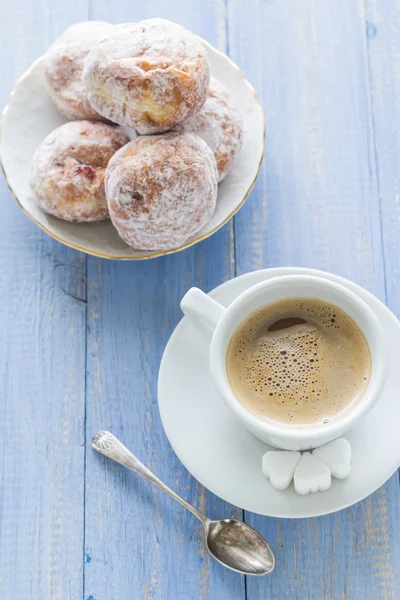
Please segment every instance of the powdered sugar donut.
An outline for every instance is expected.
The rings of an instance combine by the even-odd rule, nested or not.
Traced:
[[[111,219],[121,238],[133,248],[145,250],[165,250],[177,248],[183,244],[209,221],[215,209],[217,193],[217,173],[214,156],[204,140],[194,134],[171,132],[163,135],[139,137],[117,152],[111,160],[106,172],[105,183],[107,200]]]
[[[33,158],[30,182],[31,187],[35,194],[39,205],[45,212],[65,220],[78,222],[95,221],[109,218],[104,188],[104,175],[106,166],[114,153],[130,140],[119,127],[98,122],[82,121],[72,121],[61,126],[48,135],[37,149]]]
[[[62,115],[69,119],[101,119],[100,115],[94,110],[87,99],[87,94],[82,78],[84,62],[93,44],[110,32],[113,26],[104,22],[92,22],[88,21],[75,24],[67,29],[53,44],[46,53],[44,59],[44,66],[45,84],[51,98]]]
[[[206,51],[199,39],[181,26],[166,20],[155,18],[132,24],[116,26],[107,38],[94,45],[85,62],[84,79],[90,102],[97,112],[114,122],[134,128],[141,134],[147,134],[167,131],[179,123],[186,120],[199,111],[206,99],[209,82],[209,62]]]
[[[177,126],[175,130],[195,133],[205,140],[213,152],[215,157],[219,176],[220,183],[231,169],[242,146],[242,139],[243,127],[241,115],[232,102],[227,89],[215,78],[211,77],[209,90],[207,99],[200,112],[184,123]]]

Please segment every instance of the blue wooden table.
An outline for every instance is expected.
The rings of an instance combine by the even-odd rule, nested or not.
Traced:
[[[179,299],[192,284],[208,290],[232,277],[255,269],[282,265],[311,266],[346,276],[367,288],[400,313],[400,0],[389,0],[155,0],[2,0],[0,23],[0,103],[4,105],[16,79],[69,24],[88,19],[121,22],[159,15],[180,22],[234,58],[261,96],[267,121],[267,155],[255,189],[237,217],[210,239],[179,254],[147,262],[109,262],[79,254],[49,238],[24,216],[1,179],[0,260],[0,600],[268,600],[363,600],[400,598],[400,495],[398,474],[371,497],[351,508],[328,517],[299,521],[271,519],[245,514],[205,491],[186,471],[172,451],[161,427],[156,398],[157,372],[163,349],[180,316]],[[94,454],[88,443],[93,433],[102,428],[113,430],[155,472],[187,499],[213,516],[234,515],[247,521],[267,537],[276,553],[277,568],[270,577],[245,579],[213,563],[205,553],[200,529],[194,518],[139,478]]]

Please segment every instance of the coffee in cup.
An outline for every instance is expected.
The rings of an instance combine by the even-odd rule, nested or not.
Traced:
[[[260,419],[295,426],[323,426],[329,424],[358,403],[367,389],[372,369],[370,350],[366,338],[354,320],[340,308],[321,300],[301,297],[281,300],[261,307],[246,317],[233,334],[228,347],[226,362],[227,375],[231,387],[239,402],[251,413]]]

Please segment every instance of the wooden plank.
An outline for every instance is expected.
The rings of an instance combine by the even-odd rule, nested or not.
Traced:
[[[75,600],[82,596],[83,576],[82,562],[83,540],[84,415],[86,295],[85,258],[46,236],[24,215],[1,179],[0,190],[3,210],[0,225],[2,256],[0,271],[0,327],[2,333],[0,351],[0,404],[2,417],[0,421],[0,599],[23,598]],[[1,73],[0,106],[4,105],[16,79],[66,26],[87,14],[85,4],[74,1],[53,6],[50,15],[46,2],[32,4],[21,0],[2,5],[0,68]]]
[[[276,2],[230,0],[228,6],[229,50],[262,95],[267,121],[267,153],[265,167],[250,201],[236,218],[236,250],[238,274],[262,266],[295,265],[326,269],[351,278],[385,300],[385,288],[381,233],[365,32],[363,2],[319,2],[315,0]],[[334,515],[317,519],[296,521],[267,519],[248,514],[245,519],[268,537],[277,554],[277,569],[272,576],[260,579],[248,578],[247,597],[251,599],[266,598],[319,600],[324,599],[394,598],[399,596],[399,551],[398,518],[400,506],[398,476],[361,504]],[[393,223],[391,241],[396,243]],[[384,144],[386,140],[384,126],[381,132]]]
[[[370,68],[372,111],[375,128],[374,143],[378,177],[382,224],[382,237],[385,266],[387,297],[389,307],[399,316],[400,312],[400,271],[399,256],[400,242],[399,238],[400,230],[399,176],[400,170],[400,57],[400,1],[378,2],[366,0],[366,20],[367,46]]]
[[[378,3],[372,0],[366,0],[366,32],[371,94],[372,111],[374,126],[374,145],[381,214],[382,240],[386,283],[386,296],[388,305],[399,318],[400,315],[400,268],[399,264],[400,242],[400,213],[399,190],[400,155],[400,107],[399,103],[400,91],[400,1]],[[400,578],[399,574],[400,554],[400,530],[398,522],[400,512],[397,506],[392,535],[396,535],[396,558],[392,560],[397,578],[394,597],[400,597]]]
[[[179,493],[212,516],[241,515],[239,511],[206,492],[186,471],[169,446],[162,428],[157,407],[157,373],[163,349],[174,327],[180,319],[179,300],[191,284],[209,289],[234,275],[230,225],[204,243],[176,255],[141,263],[118,263],[89,259],[88,282],[87,440],[101,428],[111,429],[147,465]],[[244,599],[244,582],[242,577],[228,571],[208,558],[203,544],[201,528],[194,518],[171,500],[134,475],[94,454],[89,447],[87,451],[86,488],[86,529],[85,600],[125,598],[171,600],[220,598],[226,600]],[[170,3],[137,1],[133,9],[123,0],[110,3],[95,1],[90,15],[96,19],[110,19],[115,22],[136,20],[152,16],[163,16],[181,23],[223,49],[225,42],[224,2],[219,0],[204,2],[197,1]]]

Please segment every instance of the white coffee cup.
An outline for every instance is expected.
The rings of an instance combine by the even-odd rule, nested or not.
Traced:
[[[180,302],[182,310],[197,328],[203,331],[207,329],[211,336],[210,357],[210,369],[216,387],[222,399],[243,425],[257,437],[270,445],[287,450],[304,450],[317,447],[333,440],[352,428],[373,408],[381,394],[386,381],[389,361],[388,350],[383,330],[375,314],[364,301],[351,291],[339,284],[316,276],[298,275],[289,275],[271,279],[256,285],[240,295],[227,309],[197,288],[191,288]],[[340,308],[352,318],[364,334],[370,349],[372,367],[369,384],[361,400],[351,409],[327,425],[305,426],[287,425],[273,421],[261,420],[244,408],[235,395],[229,383],[226,368],[226,356],[229,343],[234,332],[247,316],[262,306],[291,298],[311,298],[327,302]]]

